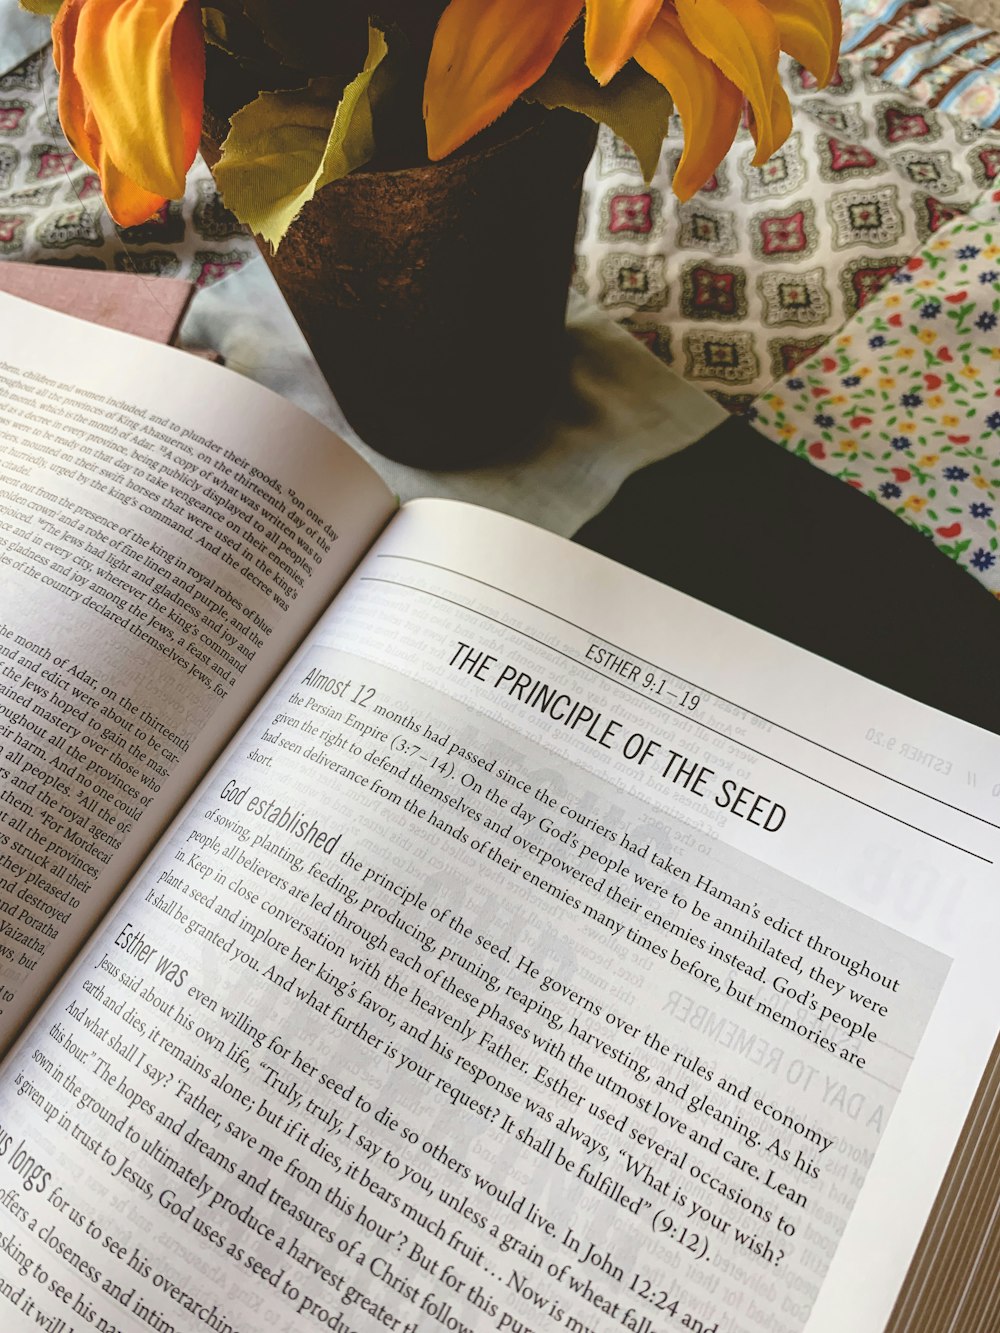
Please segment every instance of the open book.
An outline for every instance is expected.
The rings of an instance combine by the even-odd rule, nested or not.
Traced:
[[[432,500],[397,508],[379,479],[323,427],[253,383],[174,351],[0,297],[0,1023],[0,1327],[5,1329],[281,1331],[627,1330],[631,1333],[876,1333],[889,1318],[987,1066],[999,1022],[1000,742],[549,535],[484,510]]]

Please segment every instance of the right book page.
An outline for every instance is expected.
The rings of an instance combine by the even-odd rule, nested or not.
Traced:
[[[630,1333],[876,1333],[885,1327],[1000,1028],[1000,978],[995,962],[1000,741],[920,706],[560,540],[483,510],[428,500],[399,513],[181,815],[0,1075],[0,1184],[17,1203],[24,1250],[0,1252],[0,1291],[29,1328],[26,1301],[59,1316],[47,1283],[58,1281],[64,1303],[122,1326],[377,1330],[626,1330]]]
[[[534,1127],[574,1164],[558,1187],[567,1215],[592,1216],[589,1230],[573,1225],[567,1276],[542,1286],[574,1312],[582,1278],[611,1283],[620,1268],[618,1322],[632,1301],[654,1328],[702,1324],[722,1330],[881,1330],[887,1321],[1000,1028],[1000,996],[995,965],[1000,804],[1000,739],[895,694],[652,582],[488,516],[419,504],[397,518],[338,615],[330,640],[392,670],[401,664],[461,707],[416,741],[435,766],[428,805],[448,793],[468,924],[499,917],[514,945],[507,967],[528,956],[540,974],[524,981],[560,997],[561,1029],[546,1051],[534,1016],[526,1076],[556,1119]],[[513,1133],[524,1171],[538,1164],[523,1112]],[[636,1210],[594,1201],[623,1187]],[[406,782],[420,797],[419,755]]]

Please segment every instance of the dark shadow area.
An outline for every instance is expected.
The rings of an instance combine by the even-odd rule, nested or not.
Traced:
[[[577,534],[576,540],[631,567],[911,697],[1000,734],[1000,604],[979,583],[888,510],[760,436],[742,420],[734,418],[676,456],[642,470],[627,481],[609,506]]]

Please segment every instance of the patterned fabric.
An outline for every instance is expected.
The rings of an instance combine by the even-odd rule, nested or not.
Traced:
[[[975,25],[945,4],[929,4],[922,0],[843,0],[844,20],[843,53],[861,54],[869,61],[872,72],[899,87],[908,89],[925,104],[961,115],[983,127],[1000,127],[1000,34]]]
[[[745,129],[717,173],[691,202],[681,205],[670,192],[670,181],[680,153],[679,128],[675,125],[653,182],[647,187],[628,148],[604,130],[585,182],[584,228],[578,251],[575,286],[619,319],[661,357],[732,410],[743,410],[772,382],[819,348],[896,273],[918,246],[952,218],[966,213],[1000,173],[1000,132],[982,132],[954,118],[925,109],[853,62],[843,61],[834,85],[819,93],[804,69],[788,64],[796,128],[785,146],[763,167],[752,167],[753,142]]]
[[[104,207],[96,175],[75,158],[62,132],[56,112],[57,82],[50,54],[46,48],[0,78],[0,259],[59,264],[186,278],[203,287],[236,270],[257,253],[254,242],[221,203],[207,167],[199,160],[192,172],[185,200],[167,205],[153,221],[129,230],[118,230]]]
[[[997,190],[966,217],[950,222],[847,326],[841,336],[757,401],[754,423],[761,432],[857,488],[915,526],[1000,597],[1000,542],[996,533],[1000,506],[1000,194]]]

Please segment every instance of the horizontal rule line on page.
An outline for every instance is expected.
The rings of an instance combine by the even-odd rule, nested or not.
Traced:
[[[603,681],[614,685],[678,717],[691,717],[687,713],[656,700],[587,664],[571,654],[552,645],[487,613],[428,589],[406,583],[399,580],[364,574],[360,581],[379,583],[422,594],[493,623],[508,632],[513,632],[547,650],[558,654],[574,664],[590,671]],[[699,720],[698,725],[704,730],[745,750],[873,812],[942,844],[964,853],[986,864],[994,864],[992,858],[929,831],[860,798],[788,763],[729,736]]]
[[[882,779],[996,830],[1000,830],[1000,825],[983,816],[936,796],[883,771],[748,708],[638,654],[540,605],[498,586],[446,566],[416,557],[381,552],[378,558],[399,560],[421,565],[454,575],[494,591],[543,613],[601,642],[664,675],[670,675],[687,686],[737,709],[758,720]],[[602,677],[611,680],[611,676]]]
[[[898,1095],[902,1092],[902,1087],[891,1083],[891,1082],[876,1075],[865,1068],[866,1069],[857,1071],[862,1077],[866,1077],[892,1092]]]

